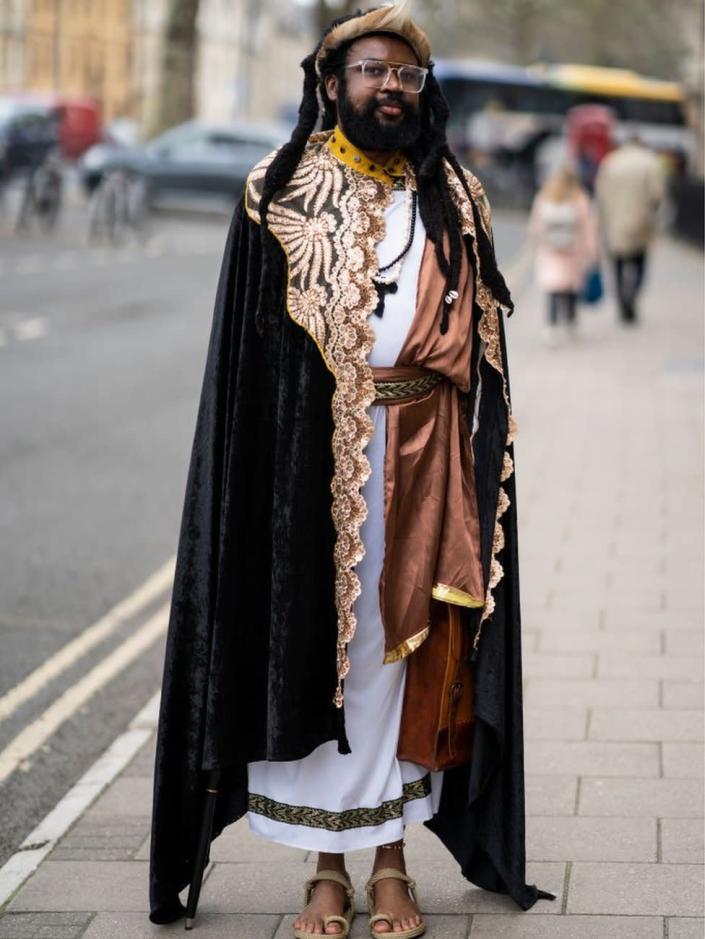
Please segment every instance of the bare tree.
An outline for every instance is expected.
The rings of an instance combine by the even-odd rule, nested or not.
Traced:
[[[198,46],[197,23],[199,8],[199,0],[168,0],[164,31],[164,38],[160,68],[159,105],[153,130],[157,132],[192,117],[195,109],[195,78]]]
[[[581,62],[588,64],[633,68],[644,73],[667,78],[677,78],[681,76],[689,45],[688,24],[702,6],[702,0],[670,0],[667,25],[665,29],[663,7],[648,0],[573,0],[572,4],[557,0],[416,0],[419,17],[431,32],[437,56],[494,58],[517,64],[529,64],[536,61]]]

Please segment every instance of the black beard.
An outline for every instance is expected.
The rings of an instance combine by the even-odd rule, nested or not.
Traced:
[[[402,93],[390,92],[380,101],[373,97],[361,112],[357,111],[348,97],[345,89],[341,84],[338,102],[338,118],[344,132],[353,145],[364,151],[392,151],[410,147],[417,142],[420,134],[420,117],[418,108],[410,108],[404,100]],[[375,112],[381,104],[393,104],[402,108],[402,119],[394,125],[380,122]]]

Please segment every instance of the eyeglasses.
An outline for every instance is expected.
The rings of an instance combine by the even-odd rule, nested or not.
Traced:
[[[344,66],[345,69],[360,68],[363,81],[367,87],[379,90],[386,88],[393,72],[395,74],[399,85],[404,92],[418,94],[423,90],[428,72],[428,69],[412,65],[386,62],[381,60],[366,59]]]

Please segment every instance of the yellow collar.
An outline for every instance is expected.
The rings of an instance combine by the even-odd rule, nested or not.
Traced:
[[[395,177],[405,176],[406,159],[400,150],[392,152],[384,165],[375,164],[361,151],[350,142],[337,124],[327,141],[328,150],[341,162],[356,171],[379,180],[390,186],[394,185]]]

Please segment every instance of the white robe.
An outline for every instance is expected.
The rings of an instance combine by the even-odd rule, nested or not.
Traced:
[[[369,513],[360,531],[366,554],[356,568],[362,589],[354,607],[357,623],[355,635],[347,649],[352,664],[344,687],[347,734],[352,753],[340,755],[335,740],[323,744],[302,760],[282,762],[261,761],[248,764],[248,787],[251,799],[248,820],[252,831],[273,841],[311,851],[343,853],[401,839],[407,822],[428,820],[438,808],[443,773],[430,773],[423,767],[396,759],[396,754],[407,661],[383,664],[384,640],[378,589],[384,556],[384,463],[386,439],[386,406],[380,405],[368,409],[375,428],[366,452],[372,472],[362,491]],[[394,366],[415,315],[418,277],[425,240],[424,226],[417,214],[414,242],[402,265],[397,294],[387,294],[383,319],[371,314],[369,321],[375,333],[375,343],[368,362],[373,366]],[[386,211],[386,236],[378,245],[378,260],[382,266],[397,258],[407,239],[407,194],[395,191],[393,202]]]

